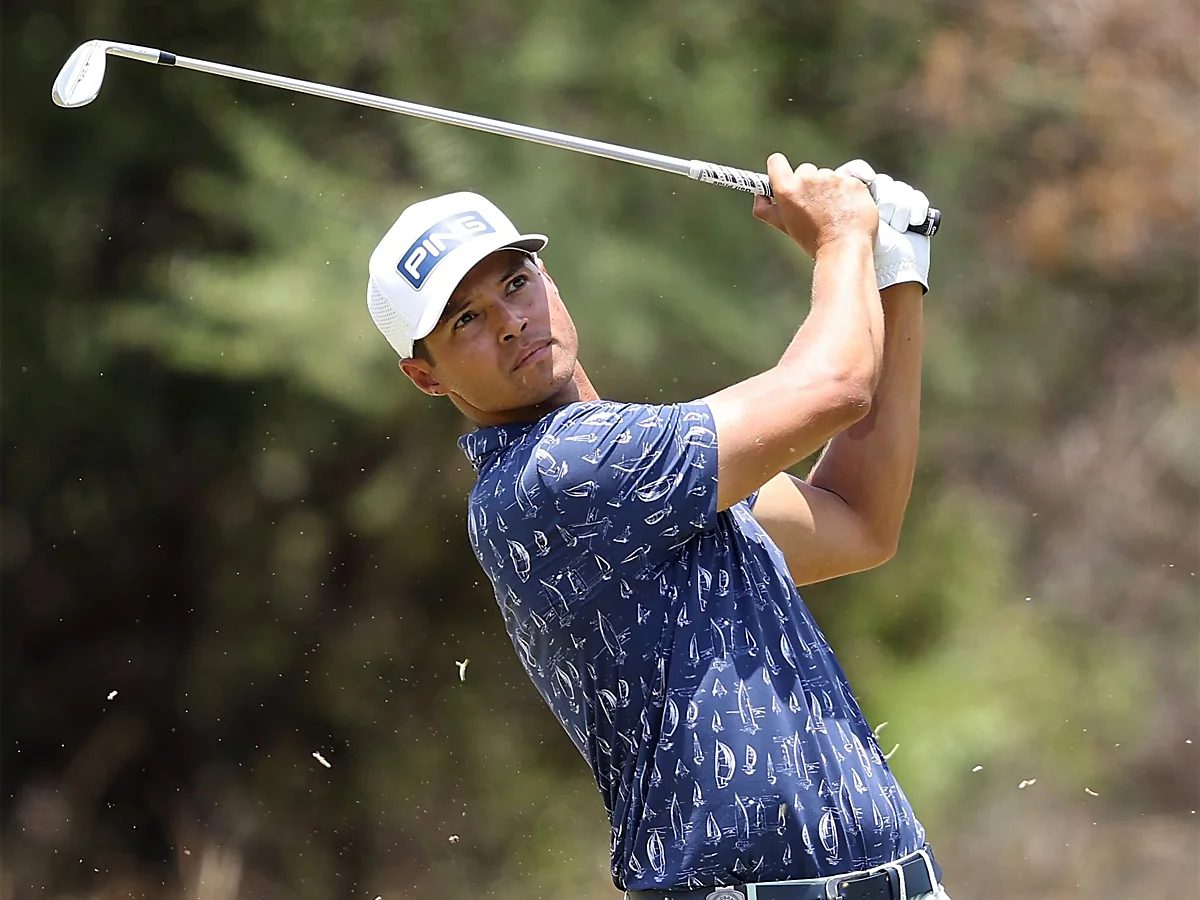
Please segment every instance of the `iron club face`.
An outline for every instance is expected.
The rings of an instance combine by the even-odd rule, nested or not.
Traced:
[[[78,47],[66,61],[55,80],[52,90],[52,99],[56,105],[66,108],[80,107],[93,101],[100,91],[105,73],[108,43],[98,40],[91,40]]]

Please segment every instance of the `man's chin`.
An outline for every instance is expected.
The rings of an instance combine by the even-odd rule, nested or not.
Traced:
[[[572,382],[572,376],[570,372],[552,372],[538,379],[531,379],[524,384],[518,392],[523,407],[535,407],[549,404],[562,395],[564,391]]]

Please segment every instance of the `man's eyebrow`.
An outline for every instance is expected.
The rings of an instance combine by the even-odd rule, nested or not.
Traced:
[[[440,316],[437,324],[439,326],[458,312],[469,305],[469,299],[460,296],[450,300]],[[524,267],[527,257],[522,257],[513,262],[497,280],[498,284],[505,282]]]
[[[439,318],[437,325],[440,326],[468,304],[464,298],[460,297],[456,298],[452,298],[447,304]]]
[[[513,262],[499,278],[497,282],[505,282],[525,266],[528,257],[522,256]]]

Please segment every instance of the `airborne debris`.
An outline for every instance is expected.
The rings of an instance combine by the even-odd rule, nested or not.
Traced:
[[[459,672],[460,681],[465,682],[465,674],[466,668],[469,662],[469,657],[461,661],[456,661]]]
[[[1098,793],[1093,791],[1089,788],[1085,787],[1085,792],[1090,795],[1093,796],[1099,796],[1099,794]]]
[[[972,772],[978,772],[982,770],[983,769],[983,765],[976,765],[972,770]]]
[[[457,834],[452,834],[454,835],[450,835],[448,839],[450,843],[457,843],[460,839]]]
[[[331,768],[331,764],[318,752],[314,751],[312,754],[313,758],[327,768]]]
[[[114,699],[118,694],[118,690],[113,690],[107,695],[107,699],[110,701]]]
[[[1030,779],[1028,780],[1022,780],[1019,785],[1019,789],[1023,789],[1036,783],[1037,779]]]

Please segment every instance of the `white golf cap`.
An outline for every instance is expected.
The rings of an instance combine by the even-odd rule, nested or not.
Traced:
[[[487,199],[473,192],[457,192],[421,201],[406,208],[380,241],[370,257],[367,305],[373,321],[401,358],[412,357],[414,342],[428,335],[435,328],[448,301],[460,281],[481,259],[500,249],[517,249],[534,255],[549,242],[544,234],[520,234],[508,217]]]

